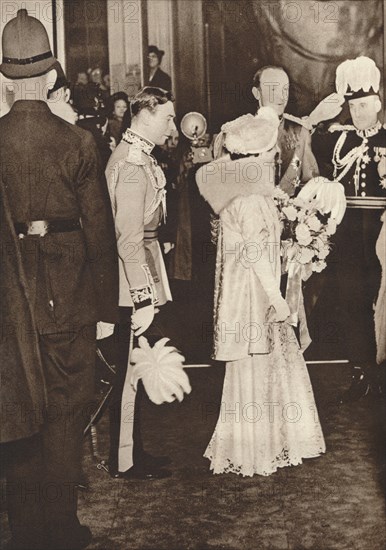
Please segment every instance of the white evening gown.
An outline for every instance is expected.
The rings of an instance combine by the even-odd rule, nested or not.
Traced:
[[[264,355],[252,355],[237,361],[227,362],[220,414],[214,433],[204,455],[211,461],[211,469],[215,474],[231,472],[245,476],[261,475],[268,476],[281,467],[302,464],[302,459],[316,457],[325,451],[325,443],[319,420],[308,371],[292,327],[285,323],[274,323],[272,327],[272,346],[271,353]]]

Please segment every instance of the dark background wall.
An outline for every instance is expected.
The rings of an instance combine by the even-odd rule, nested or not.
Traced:
[[[176,106],[179,120],[188,110],[200,111],[207,117],[210,131],[217,131],[222,123],[247,112],[255,112],[256,104],[251,94],[252,77],[258,68],[267,64],[283,66],[290,76],[291,92],[288,112],[297,115],[308,114],[322,98],[334,90],[335,68],[343,60],[361,55],[373,57],[380,68],[384,68],[384,0],[171,0],[171,25],[165,25],[164,31],[171,34],[170,41],[173,45],[172,60],[174,68],[173,86],[177,100]],[[108,71],[108,48],[107,15],[110,0],[64,0],[66,63],[70,79],[75,78],[78,71],[97,65]],[[137,0],[141,2],[143,23],[146,27],[146,6],[158,0]]]
[[[239,0],[202,0],[203,18],[209,38],[206,50],[209,61],[209,97],[212,126],[217,126],[248,111],[254,112],[257,106],[250,93],[253,75],[259,67],[269,64],[282,66],[289,73],[291,84],[291,93],[288,111],[296,115],[307,115],[323,97],[334,91],[335,69],[341,61],[361,55],[367,55],[374,58],[381,69],[384,65],[384,41],[383,37],[384,7],[383,0],[296,0],[249,1]]]
[[[67,75],[70,80],[75,81],[78,72],[83,71],[97,66],[101,67],[104,72],[108,72],[108,65],[109,63],[108,54],[107,12],[108,8],[107,0],[64,0],[65,42],[65,47]]]

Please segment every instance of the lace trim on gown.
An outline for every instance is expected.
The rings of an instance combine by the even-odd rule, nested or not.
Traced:
[[[246,476],[257,474],[266,476],[275,472],[278,468],[302,464],[302,459],[316,457],[325,452],[325,443],[318,416],[307,368],[292,327],[284,323],[273,324],[273,348],[271,353],[266,355],[254,355],[241,360],[227,363],[220,415],[213,435],[204,455],[211,461],[210,467],[214,473],[234,473]]]

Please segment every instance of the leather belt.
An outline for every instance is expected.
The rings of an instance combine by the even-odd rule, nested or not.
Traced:
[[[79,219],[60,219],[58,220],[36,220],[28,222],[15,222],[14,225],[15,230],[19,238],[29,235],[38,235],[42,237],[50,233],[61,233],[81,230],[82,227]]]
[[[157,240],[158,238],[158,231],[157,229],[153,230],[146,230],[145,228],[144,233],[144,239],[147,240]]]

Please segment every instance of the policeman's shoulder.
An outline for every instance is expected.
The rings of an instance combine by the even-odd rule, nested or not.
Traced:
[[[60,119],[60,122],[65,125],[68,131],[73,133],[74,137],[78,138],[80,142],[88,146],[91,144],[96,145],[94,137],[90,131],[81,127],[76,124],[72,124],[64,120]]]

